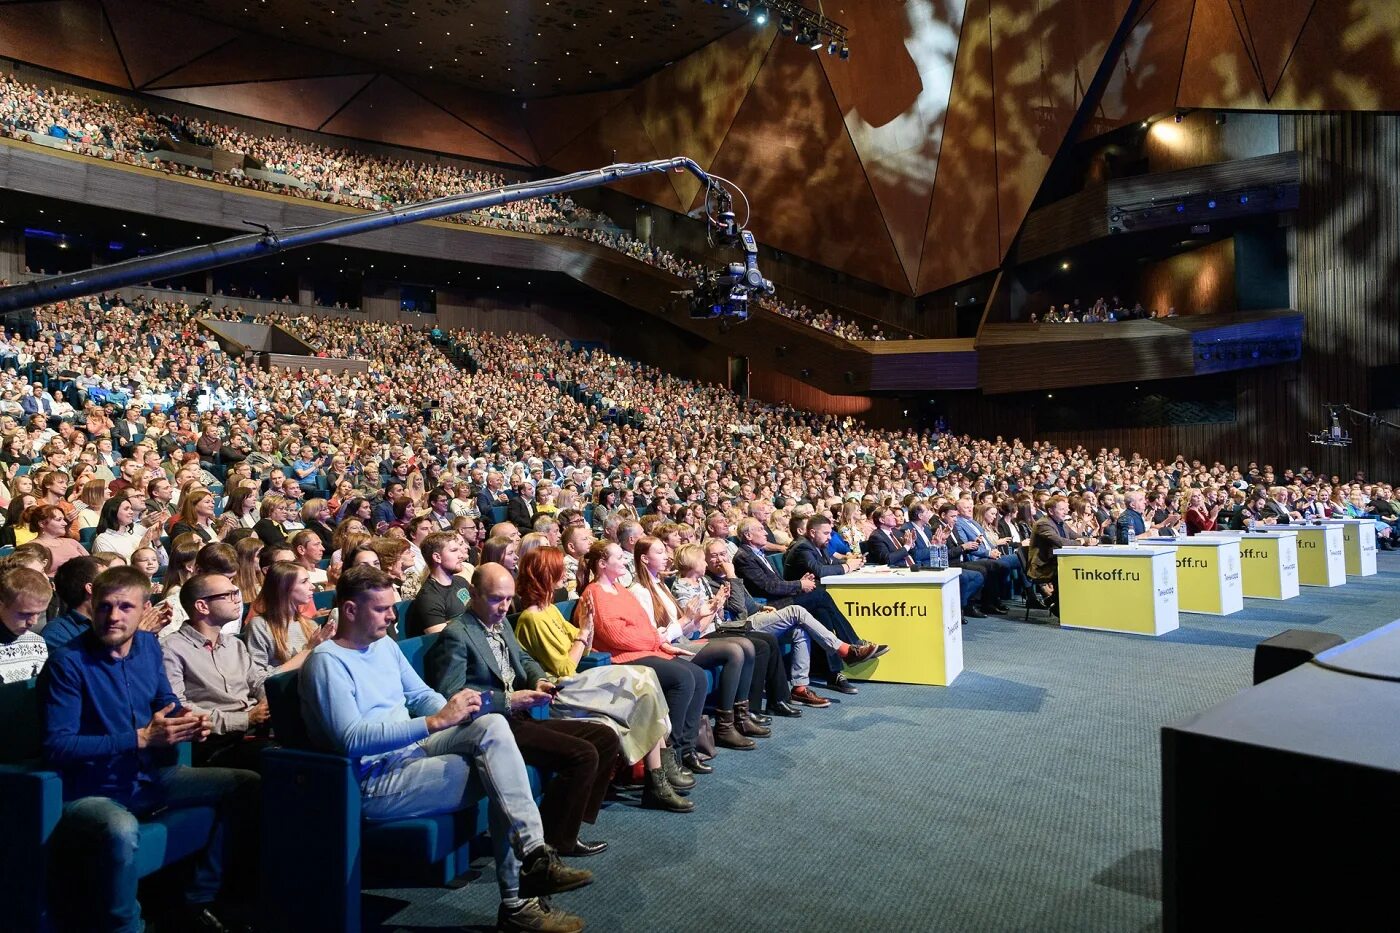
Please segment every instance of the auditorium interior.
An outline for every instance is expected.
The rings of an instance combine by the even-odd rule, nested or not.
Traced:
[[[1225,924],[1374,923],[1389,879],[1373,838],[1398,825],[1400,654],[1400,3],[1373,0],[0,0],[0,821],[0,899],[19,930],[193,930],[1194,930]],[[199,771],[248,779],[212,802],[159,796]],[[408,812],[436,787],[414,766],[446,758],[461,772],[460,797]],[[138,667],[144,650],[156,692],[117,699],[111,669]],[[549,749],[592,753],[595,793]],[[355,677],[402,669],[386,700]],[[112,600],[145,593],[138,626]],[[446,650],[467,652],[467,679],[443,667]],[[367,621],[392,588],[386,631]],[[219,594],[244,610],[220,629]]]

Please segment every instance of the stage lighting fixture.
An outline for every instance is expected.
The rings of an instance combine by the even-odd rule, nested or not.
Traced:
[[[825,43],[823,39],[820,35],[813,35],[809,44],[809,49],[813,51],[819,51]]]
[[[1215,121],[1216,125],[1224,126],[1227,122],[1227,115],[1222,112],[1216,114]]]
[[[835,55],[839,49],[839,44],[834,38],[828,43],[827,50],[828,55]]]
[[[842,60],[848,60],[850,56],[850,50],[847,45],[843,44],[839,51],[839,58]]]
[[[1186,209],[1185,204],[1178,203],[1175,209],[1177,213],[1184,213]]]
[[[736,7],[738,11],[747,15],[751,12],[751,4],[750,0],[736,0]]]
[[[1239,203],[1243,205],[1243,204],[1247,204],[1249,199],[1248,195],[1243,194],[1239,196]]]
[[[1184,114],[1178,111],[1174,116],[1175,123],[1179,124],[1183,122],[1184,118]]]
[[[1211,199],[1207,201],[1207,209],[1214,209],[1217,207],[1217,203],[1215,199]]]
[[[766,25],[768,18],[768,12],[766,8],[760,7],[754,15],[754,18],[759,26]]]
[[[799,44],[806,45],[811,42],[811,37],[806,31],[806,27],[805,26],[795,31],[794,40]]]
[[[794,19],[789,15],[784,15],[780,21],[780,31],[784,34],[789,34],[793,32],[794,26]]]

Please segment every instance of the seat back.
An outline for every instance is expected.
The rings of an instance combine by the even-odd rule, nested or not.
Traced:
[[[26,765],[38,762],[42,755],[42,721],[38,694],[36,689],[37,679],[32,679],[0,685],[0,764]]]
[[[576,598],[555,603],[555,606],[566,620],[572,621],[572,616],[575,610],[578,600]]]
[[[80,529],[79,534],[79,540],[83,547],[90,550],[97,534],[97,527],[93,527]]]
[[[290,748],[312,749],[310,738],[301,712],[299,696],[299,670],[273,674],[263,682],[269,706],[273,730],[279,744]]]
[[[507,520],[507,509],[505,506],[497,505],[492,507],[492,514],[493,524],[499,524]]]
[[[784,558],[782,553],[772,553],[767,555],[768,562],[779,577],[784,577]]]
[[[313,603],[316,610],[321,611],[328,610],[333,606],[336,594],[334,589],[328,589],[313,594]]]
[[[406,625],[409,609],[413,601],[409,600],[402,600],[394,604],[394,609],[396,624],[394,629],[396,638],[402,642],[406,631]]]
[[[405,639],[399,642],[399,646],[413,670],[422,678],[424,675],[424,660],[428,651],[439,638],[438,633]]]

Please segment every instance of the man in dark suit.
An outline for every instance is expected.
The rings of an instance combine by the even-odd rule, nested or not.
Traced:
[[[866,559],[870,564],[897,567],[912,566],[913,561],[911,553],[914,542],[913,533],[905,532],[896,538],[897,517],[893,509],[888,507],[882,507],[875,510],[872,517],[876,527],[864,545]]]
[[[1046,515],[1037,521],[1032,529],[1029,577],[1035,585],[1051,584],[1052,588],[1046,607],[1058,615],[1059,590],[1057,556],[1053,553],[1058,548],[1095,545],[1098,538],[1091,537],[1075,538],[1065,524],[1069,511],[1068,499],[1056,495],[1048,501]]]
[[[508,506],[508,498],[502,490],[504,475],[498,472],[494,471],[487,474],[485,487],[478,493],[476,501],[479,514],[488,524],[494,522],[493,515],[493,508],[498,505],[503,506]]]
[[[790,581],[796,581],[809,574],[819,581],[829,576],[840,575],[860,568],[864,562],[860,555],[850,554],[845,561],[826,555],[826,548],[831,536],[832,524],[829,514],[817,513],[807,520],[804,536],[795,538],[783,557],[784,577]]]
[[[540,665],[521,649],[505,618],[515,594],[514,579],[502,565],[487,563],[477,568],[472,580],[472,596],[466,613],[446,625],[425,657],[425,682],[448,697],[467,687],[482,694],[484,710],[506,715],[523,759],[551,776],[539,809],[547,842],[564,855],[594,855],[606,849],[606,842],[582,842],[577,835],[583,821],[594,823],[605,795],[620,746],[617,734],[606,725],[582,720],[533,719],[529,710],[549,705],[556,689]]]
[[[889,650],[886,646],[878,646],[861,640],[828,593],[819,588],[816,577],[810,573],[794,581],[783,580],[769,563],[763,549],[767,539],[766,529],[756,518],[748,517],[739,522],[740,545],[733,558],[734,569],[751,594],[766,600],[771,608],[777,609],[799,604],[850,648],[845,657],[853,662],[863,661]],[[840,651],[827,650],[824,654],[829,672],[827,683],[831,689],[848,695],[859,692],[843,674],[844,662]],[[807,702],[795,691],[792,697],[800,702]]]
[[[912,539],[908,547],[913,566],[920,567],[931,567],[935,531],[931,524],[933,510],[928,503],[922,500],[914,500],[908,506],[910,521],[898,530],[899,539]]]
[[[507,520],[523,531],[527,531],[533,528],[535,516],[534,485],[528,480],[520,483],[509,495],[507,506]]]
[[[112,441],[123,454],[130,455],[136,444],[144,437],[145,427],[140,421],[138,409],[133,406],[127,408],[124,417],[115,423],[111,431]]]
[[[982,535],[982,528],[971,520],[972,500],[964,496],[956,502],[947,504],[940,512],[940,516],[950,527],[949,547],[950,561],[965,570],[972,569],[984,575],[984,584],[980,594],[980,608],[983,613],[1000,615],[1009,612],[1009,607],[999,598],[1008,588],[1009,568],[990,556],[990,550]]]

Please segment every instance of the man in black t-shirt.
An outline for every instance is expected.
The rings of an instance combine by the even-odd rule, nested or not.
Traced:
[[[420,547],[429,575],[408,609],[404,637],[413,637],[436,633],[466,611],[470,596],[467,579],[457,575],[465,566],[465,548],[459,535],[451,532],[433,532],[421,542]]]

